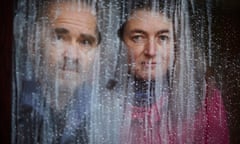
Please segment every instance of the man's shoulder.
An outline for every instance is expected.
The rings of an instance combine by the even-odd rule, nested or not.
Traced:
[[[40,88],[40,83],[38,81],[32,80],[22,80],[21,85],[21,93],[29,93],[36,92],[40,91],[41,87]]]
[[[44,99],[42,95],[41,87],[39,82],[32,80],[23,80],[21,84],[21,88],[18,99],[19,99],[19,104],[21,108],[21,109],[26,110],[34,110],[40,112],[38,113],[42,113],[44,111],[41,109]]]

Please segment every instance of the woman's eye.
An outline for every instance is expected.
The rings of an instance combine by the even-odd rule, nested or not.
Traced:
[[[159,40],[163,42],[170,40],[169,39],[169,37],[165,35],[161,35],[160,37],[159,35]]]
[[[135,35],[137,36],[133,36],[132,39],[135,43],[142,42],[144,41],[144,37],[141,35]]]

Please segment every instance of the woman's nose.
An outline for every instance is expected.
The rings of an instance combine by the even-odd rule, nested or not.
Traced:
[[[145,45],[144,54],[147,56],[152,57],[156,56],[157,52],[156,47],[156,43],[154,39],[149,39]]]

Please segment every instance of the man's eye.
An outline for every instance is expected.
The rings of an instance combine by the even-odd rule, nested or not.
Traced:
[[[92,42],[89,40],[83,39],[85,40],[81,40],[79,41],[80,45],[87,46],[92,46]]]
[[[65,38],[65,36],[63,35],[56,35],[56,39],[59,40],[64,40]]]

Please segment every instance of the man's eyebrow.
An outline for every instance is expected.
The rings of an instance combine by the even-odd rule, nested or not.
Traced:
[[[69,32],[67,29],[63,28],[56,28],[54,29],[55,33],[60,34],[68,34]]]
[[[92,42],[96,42],[96,37],[93,36],[88,34],[80,34],[80,38],[82,39],[86,39]]]

